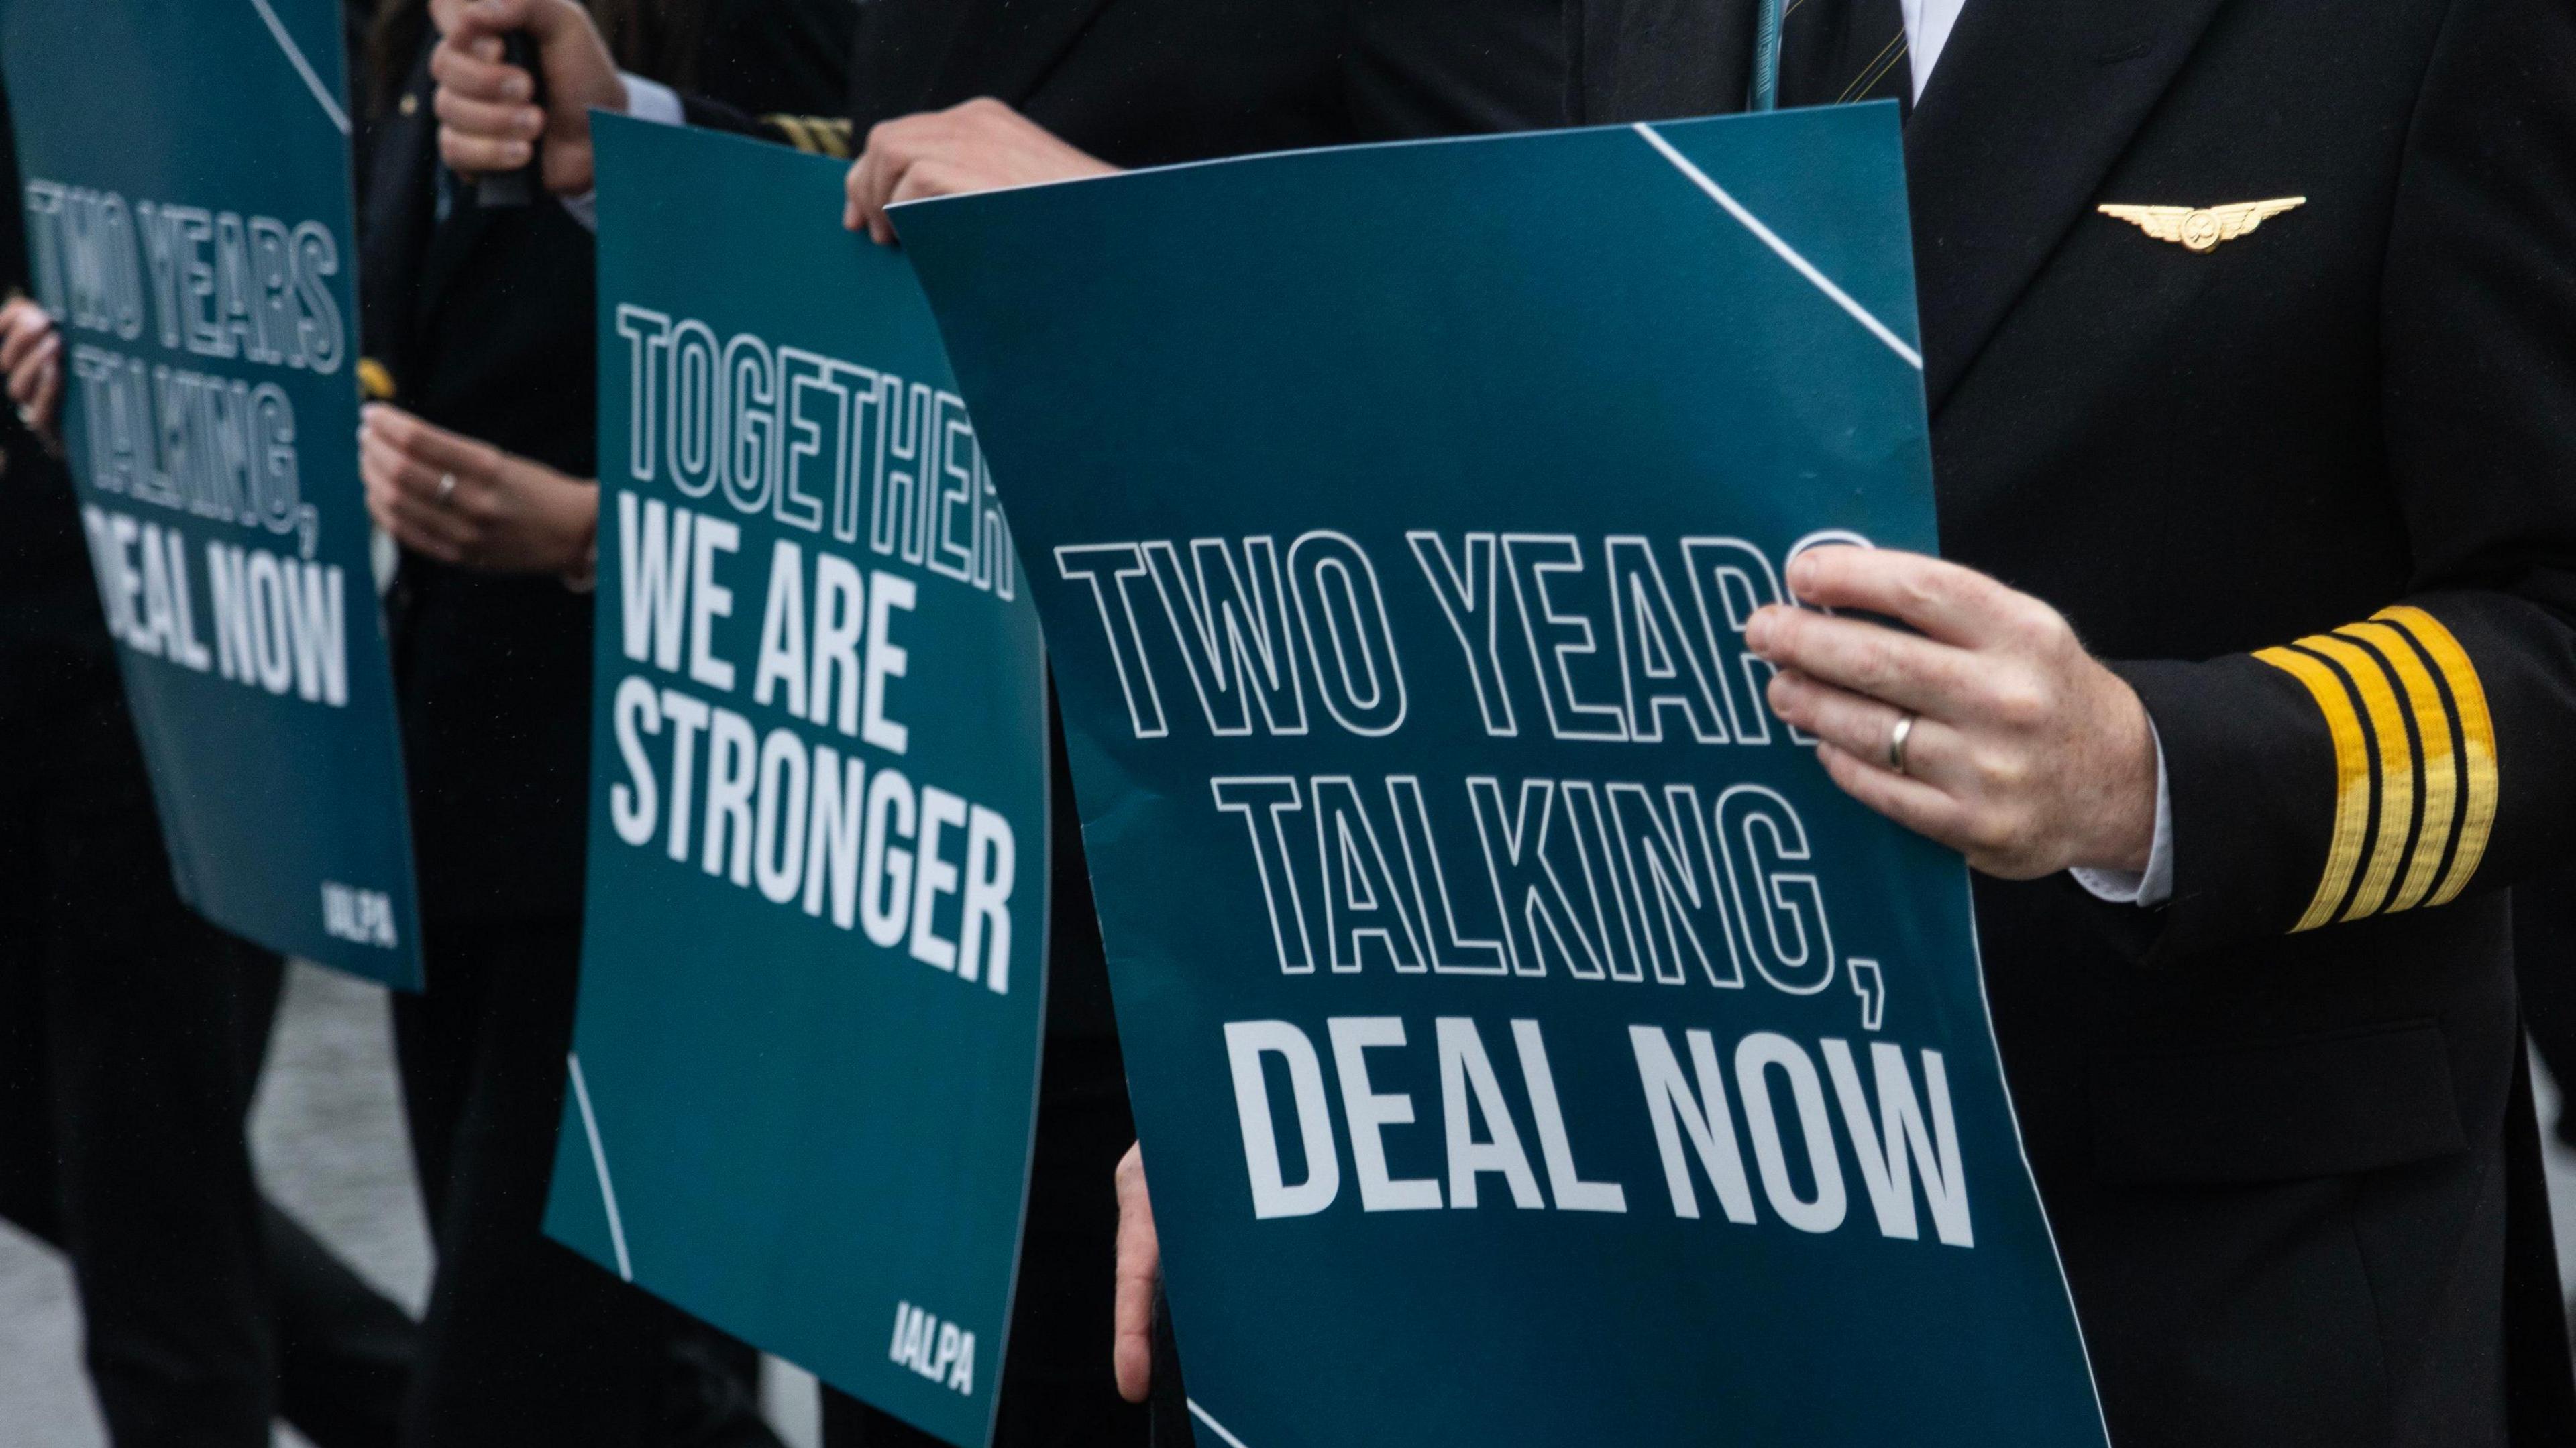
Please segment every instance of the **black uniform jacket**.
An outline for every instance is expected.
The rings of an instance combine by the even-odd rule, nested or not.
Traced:
[[[549,575],[516,575],[453,567],[406,554],[389,600],[424,913],[433,922],[568,921],[580,911],[585,838],[592,600]],[[439,165],[426,36],[421,60],[397,102],[370,128],[362,218],[362,312],[369,381],[382,397],[425,418],[580,478],[595,473],[597,367],[593,237],[556,203],[489,210]],[[694,69],[719,96],[791,104],[824,104],[840,87],[851,16],[845,0],[765,0],[727,7],[699,41]]]
[[[2576,8],[2546,0],[1968,0],[1905,135],[1943,551],[2053,603],[2140,691],[2162,741],[2172,796],[2176,896],[2160,911],[2097,902],[2066,877],[1976,888],[1995,1028],[2120,1447],[2503,1443],[2509,1400],[2515,1443],[2576,1441],[2519,1049],[2507,886],[2566,855],[2576,823],[2576,157]],[[1726,47],[1695,0],[1573,0],[1573,120],[1598,123],[1737,109],[1687,58]],[[2192,206],[2305,197],[2238,238],[2198,251],[2096,209],[2105,203]]]

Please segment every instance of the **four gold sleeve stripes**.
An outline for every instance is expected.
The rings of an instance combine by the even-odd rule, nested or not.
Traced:
[[[764,120],[773,125],[799,150],[840,159],[850,159],[851,122],[844,118],[779,113],[765,116]]]
[[[2299,680],[2320,707],[2335,757],[2337,785],[2324,874],[2295,931],[2455,899],[2475,872],[2493,827],[2498,787],[2493,726],[2482,685],[2466,652],[2446,627],[2420,608],[2397,605],[2364,622],[2255,653],[2255,657]]]

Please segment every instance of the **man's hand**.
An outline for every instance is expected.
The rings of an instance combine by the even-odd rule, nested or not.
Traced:
[[[50,315],[28,298],[14,297],[0,308],[0,371],[6,372],[8,393],[23,424],[49,445],[54,442],[55,410],[61,395],[62,339]]]
[[[1132,1145],[1116,1167],[1115,1180],[1119,1212],[1116,1246],[1113,1364],[1117,1389],[1126,1402],[1143,1403],[1149,1396],[1152,1366],[1152,1316],[1159,1279],[1159,1248],[1139,1145]]]
[[[405,546],[442,562],[503,572],[554,573],[574,580],[590,574],[598,517],[598,487],[428,423],[386,404],[364,408],[359,440],[367,507],[376,524]]]
[[[1108,174],[1118,169],[1069,145],[998,100],[979,97],[943,111],[918,113],[878,124],[868,133],[865,149],[847,175],[844,226],[854,231],[864,226],[879,244],[893,244],[896,235],[884,209],[895,202]]]
[[[1812,605],[1890,615],[1921,631],[1921,638],[1872,622],[1775,605],[1757,611],[1745,630],[1748,647],[1780,668],[1768,696],[1780,719],[1821,739],[1817,755],[1835,782],[1865,805],[1964,854],[1977,870],[2008,879],[2034,878],[2072,867],[2141,871],[2148,860],[2156,817],[2157,753],[2147,713],[2130,687],[2089,655],[2054,608],[1971,570],[1919,554],[1831,545],[1801,553],[1788,567],[1789,591]],[[1906,739],[1902,774],[1889,759],[1893,729],[1908,713],[1917,716]]]
[[[576,195],[593,189],[593,156],[588,111],[593,106],[622,111],[627,103],[625,85],[586,9],[572,0],[431,0],[432,19],[444,36],[432,55],[429,70],[438,83],[434,108],[440,120],[440,153],[448,166],[463,175],[511,171],[528,164],[534,142],[543,137],[542,172],[545,186],[556,195]],[[535,45],[547,92],[543,110],[533,104],[534,80],[526,70],[504,62],[503,36],[524,30]]]

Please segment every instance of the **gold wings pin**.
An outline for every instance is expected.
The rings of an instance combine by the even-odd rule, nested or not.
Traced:
[[[2101,204],[2097,209],[2103,214],[2132,223],[2154,239],[2176,243],[2196,253],[2208,253],[2221,244],[2253,232],[2265,220],[2305,204],[2304,195],[2227,204],[2203,208],[2169,205]]]

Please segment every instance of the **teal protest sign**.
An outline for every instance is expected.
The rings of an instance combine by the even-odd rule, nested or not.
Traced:
[[[1830,541],[1937,547],[1895,110],[1880,105],[1681,124],[1294,154],[918,204],[897,211],[1023,542],[1051,645],[1180,1349],[1202,1439],[1253,1448],[1370,1443],[2102,1444],[2104,1435],[2071,1305],[2020,1149],[1984,1007],[1963,864],[1848,800],[1768,708],[1739,631],[1799,548]]]
[[[62,328],[66,374],[63,431],[94,566],[180,895],[209,919],[260,943],[400,986],[419,984],[415,901],[388,650],[371,578],[368,527],[357,470],[355,261],[341,7],[332,1],[0,0],[0,59],[17,138],[34,294]]]
[[[962,1446],[986,1443],[996,1399],[1032,1138],[1043,1004],[1048,834],[1045,668],[1037,616],[929,312],[903,259],[840,228],[842,166],[781,147],[605,117],[598,120],[602,492],[586,923],[574,1061],[546,1229],[603,1265],[871,1403]]]

